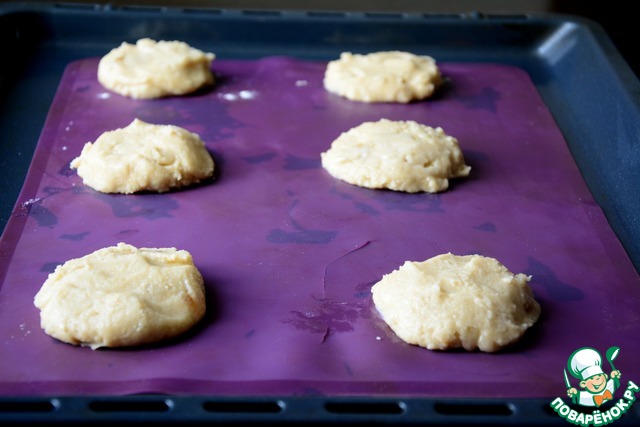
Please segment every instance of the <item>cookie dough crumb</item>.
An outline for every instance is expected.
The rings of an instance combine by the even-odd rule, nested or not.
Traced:
[[[198,135],[180,127],[171,125],[160,125],[150,124],[136,118],[131,124],[126,127],[103,133],[94,143],[90,142],[86,143],[79,156],[71,161],[70,167],[77,170],[78,175],[83,179],[84,184],[100,192],[130,194],[141,191],[163,192],[197,183],[205,179],[212,177],[215,165],[203,142]]]
[[[449,179],[468,176],[471,168],[465,164],[464,157],[456,138],[445,134],[441,127],[434,128],[411,121],[392,121],[385,118],[375,122],[366,122],[343,133],[334,141],[326,152],[321,153],[321,165],[334,177],[354,185],[376,189],[387,189],[412,193],[421,192],[437,193],[449,188]]]
[[[189,94],[203,87],[214,83],[214,77],[210,67],[216,55],[196,49],[181,41],[157,41],[147,38],[143,38],[132,44],[125,42],[102,57],[99,63],[97,74],[98,80],[105,88],[121,95],[136,99],[149,99]]]
[[[339,59],[329,62],[326,69],[323,82],[326,90],[351,100],[370,103],[380,102],[403,103],[426,99],[431,96],[442,83],[443,79],[435,60],[428,56],[420,56],[409,52],[395,51],[383,51],[366,54],[354,54],[350,52],[343,52]]]
[[[101,249],[80,258],[70,260],[59,266],[48,277],[34,298],[34,305],[40,310],[41,326],[46,334],[63,342],[92,348],[133,346],[155,342],[177,336],[187,331],[203,318],[206,308],[203,278],[195,266],[190,252],[173,248],[139,248],[123,243]]]
[[[484,352],[495,352],[517,341],[539,319],[541,308],[528,284],[532,277],[522,274],[514,274],[494,258],[477,255],[457,256],[446,253],[421,262],[406,262],[398,269],[386,275],[372,287],[372,296],[375,306],[384,320],[399,338],[408,343],[434,350],[444,350],[460,348],[471,351],[478,349]]]

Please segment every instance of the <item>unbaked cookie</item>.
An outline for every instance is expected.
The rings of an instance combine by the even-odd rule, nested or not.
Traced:
[[[160,341],[184,333],[202,319],[206,311],[205,294],[203,279],[188,251],[171,248],[136,248],[128,244],[120,243],[116,246],[101,249],[80,258],[67,261],[50,274],[34,298],[34,305],[40,309],[41,325],[45,333],[63,342],[92,348],[133,346]]]
[[[105,132],[94,142],[85,143],[80,155],[71,161],[70,167],[77,170],[78,175],[83,179],[84,184],[100,192],[129,194],[141,191],[163,192],[197,183],[212,176],[214,169],[214,161],[198,135],[176,126],[151,124],[135,119],[131,124],[123,128]]]
[[[439,69],[434,59],[428,56],[419,56],[408,52],[396,51],[381,51],[362,55],[343,52],[338,59],[328,63],[324,77],[324,86],[326,90],[354,101],[369,102],[386,102],[405,103],[430,97],[443,80]]]
[[[445,134],[441,127],[434,128],[411,121],[394,121],[382,119],[376,122],[366,122],[343,133],[334,141],[326,152],[321,153],[321,164],[333,177],[358,186],[377,189],[388,189],[412,193],[419,192],[435,193],[448,189],[450,178],[466,177],[470,172],[471,168],[465,164],[464,157],[456,138]]]
[[[143,38],[132,44],[125,42],[102,57],[99,63],[97,74],[98,81],[106,88],[118,94],[136,99],[149,99],[175,95],[184,95],[195,91],[214,82],[214,78],[211,68],[211,64],[215,57],[214,53],[206,53],[180,41],[157,41],[147,38]]]
[[[495,259],[478,255],[458,256],[448,253],[420,262],[406,262],[398,269],[384,276],[371,290],[375,306],[388,326],[405,342],[434,350],[444,350],[462,347],[469,351],[477,349],[486,352],[494,352],[518,340],[539,318],[541,308],[528,284],[532,277],[522,274],[515,275]]]

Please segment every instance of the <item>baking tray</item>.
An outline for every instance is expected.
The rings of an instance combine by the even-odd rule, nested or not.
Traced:
[[[598,26],[568,16],[440,16],[405,14],[290,12],[62,5],[4,4],[1,26],[9,54],[17,60],[3,70],[2,137],[2,168],[7,190],[2,197],[3,218],[11,218],[2,238],[3,277],[16,277],[11,269],[22,265],[25,247],[15,250],[31,226],[41,227],[30,251],[43,255],[49,242],[68,240],[68,253],[24,272],[29,287],[35,288],[55,263],[109,241],[109,226],[101,237],[84,238],[82,233],[62,233],[66,224],[87,221],[62,195],[73,194],[100,222],[99,205],[122,221],[149,207],[158,215],[141,215],[133,222],[155,236],[163,236],[159,224],[177,212],[174,202],[197,211],[202,192],[234,184],[232,148],[214,144],[210,147],[222,165],[218,180],[209,186],[128,204],[132,198],[102,198],[61,184],[60,175],[71,184],[75,177],[64,168],[71,153],[102,125],[107,130],[141,112],[149,118],[182,120],[191,113],[190,126],[199,126],[210,142],[228,139],[224,132],[256,138],[245,124],[264,125],[249,118],[212,128],[202,127],[209,117],[193,103],[259,101],[253,94],[269,94],[284,105],[298,107],[306,127],[327,141],[338,129],[376,115],[417,118],[431,113],[469,145],[468,159],[479,172],[496,153],[482,144],[494,122],[478,128],[462,126],[469,119],[457,115],[461,105],[477,119],[491,109],[507,108],[506,118],[541,132],[530,140],[546,150],[513,151],[509,156],[525,155],[538,169],[508,169],[526,183],[537,171],[558,173],[557,186],[567,185],[567,196],[578,200],[580,208],[567,204],[568,218],[589,223],[585,236],[575,236],[572,248],[553,246],[556,230],[547,238],[523,239],[522,231],[513,231],[530,249],[604,267],[602,271],[590,268],[588,285],[563,280],[565,272],[538,262],[545,257],[529,257],[526,265],[506,246],[500,258],[535,275],[534,287],[548,316],[515,351],[502,355],[453,353],[429,354],[440,370],[462,371],[461,379],[436,391],[419,380],[392,387],[347,381],[306,381],[293,387],[265,382],[206,389],[184,379],[125,388],[117,382],[96,389],[76,380],[75,387],[53,389],[46,381],[4,381],[0,412],[6,421],[81,421],[85,420],[194,421],[465,423],[473,421],[492,423],[565,423],[549,407],[550,400],[565,393],[560,372],[570,351],[582,345],[622,345],[624,358],[615,364],[630,379],[637,378],[637,327],[633,315],[638,306],[638,228],[633,213],[638,206],[637,153],[637,81]],[[181,40],[217,54],[220,83],[215,92],[166,103],[156,109],[115,97],[111,106],[81,104],[88,99],[107,98],[92,79],[97,59],[118,43],[144,37]],[[274,245],[294,244],[298,252],[334,235],[335,229],[313,234],[322,209],[339,199],[357,212],[399,218],[436,213],[464,203],[462,196],[481,180],[461,182],[445,195],[408,200],[388,192],[381,194],[333,183],[327,176],[317,176],[318,166],[312,155],[320,148],[310,139],[280,159],[294,186],[279,194],[284,222],[266,233]],[[389,49],[407,50],[435,56],[452,82],[451,90],[433,103],[405,106],[359,106],[326,96],[317,84],[325,61],[344,51],[360,52]],[[323,324],[315,321],[315,314],[353,315],[375,326],[375,317],[365,309],[366,291],[375,277],[415,252],[409,244],[387,241],[387,254],[372,267],[365,260],[384,247],[364,236],[358,216],[349,236],[338,248],[326,252],[320,292],[301,310],[286,309],[285,322],[330,345],[345,339],[353,322]],[[536,356],[558,368],[534,376],[522,369],[507,379],[493,378],[490,382],[500,388],[483,393],[479,377],[464,369],[504,362],[521,354],[530,359],[521,366],[539,367]],[[475,222],[475,235],[451,244],[418,232],[428,248],[423,254],[454,248],[461,251],[500,249],[487,243],[491,230],[516,223]],[[608,324],[595,330],[587,321],[583,337],[568,317],[553,312],[585,298],[608,315]],[[318,114],[332,125],[312,124],[314,116],[279,84],[246,88],[258,78],[287,75],[292,86],[311,97]],[[19,319],[15,336],[4,336],[4,354],[17,351],[37,333],[31,312],[31,324]],[[276,140],[258,153],[244,153],[244,163],[265,166],[282,154]],[[355,271],[368,278],[347,291],[337,288],[335,279]],[[94,112],[101,125],[82,126],[71,123],[74,112]],[[554,345],[563,351],[536,354],[535,345],[544,345],[549,328],[556,328]],[[147,352],[179,351],[207,333],[201,331],[195,337]],[[208,282],[223,283],[232,270],[219,261]],[[530,196],[554,186],[553,176],[538,177],[541,188],[527,183]],[[4,282],[2,303],[5,314],[18,303],[7,296],[14,283]],[[48,341],[52,361],[75,349]],[[332,190],[314,201],[303,196],[317,183]],[[107,351],[90,355],[93,359],[126,358],[132,353]],[[600,238],[604,261],[589,259],[601,252],[581,251],[581,242],[590,249]],[[541,198],[539,202],[563,205],[562,190]],[[394,339],[379,324],[371,338],[386,342]],[[217,286],[216,306],[223,307],[226,294]],[[517,88],[506,101],[486,102]],[[513,132],[512,124],[492,130],[498,134]],[[368,361],[373,383],[380,367]],[[270,120],[287,125],[272,111],[264,113]],[[357,367],[344,363],[344,371],[357,376]],[[638,412],[631,412],[619,423],[633,422]],[[232,118],[246,113],[245,106],[236,106]],[[391,344],[413,355],[420,349]],[[155,240],[170,245],[175,233]],[[131,227],[122,227],[122,237],[135,235]],[[607,296],[607,286],[627,297]],[[535,229],[540,218],[522,220]],[[598,275],[612,271],[617,282]],[[556,330],[572,331],[572,337],[562,337]],[[247,335],[259,337],[253,328],[245,328]],[[532,383],[529,391],[521,391],[529,378]],[[40,175],[57,164],[56,173]],[[35,356],[34,371],[43,357]],[[23,180],[29,167],[32,180]],[[507,107],[523,104],[523,111]],[[540,212],[534,203],[531,212]]]

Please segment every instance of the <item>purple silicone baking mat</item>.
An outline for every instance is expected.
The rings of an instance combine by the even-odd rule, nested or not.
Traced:
[[[133,100],[110,93],[96,81],[97,57],[74,62],[66,69],[43,130],[22,192],[2,239],[0,306],[0,395],[17,395],[170,393],[175,394],[276,395],[439,396],[533,398],[565,395],[563,369],[573,350],[587,345],[603,352],[612,345],[622,348],[615,364],[626,379],[640,378],[636,363],[640,356],[640,279],[585,184],[561,134],[527,74],[517,67],[486,63],[440,63],[448,84],[434,98],[405,105],[356,103],[326,92],[321,84],[326,63],[269,56],[258,60],[216,60],[212,65],[218,78],[215,87],[189,96],[152,100]],[[32,298],[56,265],[121,241],[140,247],[174,247],[190,251],[205,280],[209,314],[194,330],[179,339],[143,348],[93,350],[59,342],[43,334]],[[399,341],[375,313],[370,296],[371,285],[407,260],[420,261],[448,251],[460,255],[476,253],[497,258],[513,272],[530,274],[533,292],[543,308],[540,320],[517,345],[498,353],[431,351]],[[472,170],[468,178],[454,180],[448,191],[437,194],[410,194],[361,188],[338,181],[321,168],[320,155],[339,134],[363,122],[384,119],[417,121],[456,136]],[[87,141],[93,141],[103,132],[128,125],[135,117],[151,123],[179,125],[201,135],[216,162],[216,179],[199,186],[163,194],[105,195],[84,186],[69,164]]]

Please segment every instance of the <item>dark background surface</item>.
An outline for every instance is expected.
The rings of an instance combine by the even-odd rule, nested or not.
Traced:
[[[570,14],[584,17],[596,22],[602,26],[636,75],[640,77],[640,51],[638,48],[638,41],[640,41],[640,29],[638,18],[628,7],[634,3],[630,2],[612,1],[608,2],[600,1],[585,1],[573,0],[571,1],[556,1],[552,2],[551,12]]]

